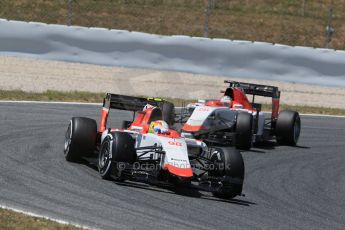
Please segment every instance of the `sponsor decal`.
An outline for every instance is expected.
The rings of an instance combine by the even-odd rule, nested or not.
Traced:
[[[205,107],[201,107],[197,109],[199,110],[197,111],[205,112],[209,111],[209,108]]]
[[[171,145],[179,147],[183,146],[182,145],[182,143],[174,141],[168,141],[168,144]]]

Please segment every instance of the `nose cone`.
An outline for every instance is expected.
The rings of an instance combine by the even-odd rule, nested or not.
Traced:
[[[180,177],[184,177],[188,178],[189,177],[193,177],[193,173],[192,168],[182,168],[174,166],[170,164],[166,164],[165,163],[164,168],[168,170],[168,172],[172,174]]]

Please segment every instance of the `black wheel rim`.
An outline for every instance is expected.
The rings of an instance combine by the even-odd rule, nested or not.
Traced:
[[[106,141],[102,146],[99,157],[99,165],[100,173],[103,174],[106,169],[107,168],[110,161],[111,161],[110,146],[110,142],[108,141]]]
[[[72,139],[72,130],[71,123],[70,123],[65,134],[64,149],[65,156],[69,151]]]
[[[210,175],[216,176],[220,176],[224,174],[224,168],[225,166],[224,161],[222,157],[222,152],[218,150],[214,150],[211,155],[211,157],[210,159],[213,165],[211,166],[210,167]]]

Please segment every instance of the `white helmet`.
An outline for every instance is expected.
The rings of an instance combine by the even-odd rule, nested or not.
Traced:
[[[220,102],[225,103],[229,103],[230,104],[232,100],[230,96],[224,95],[220,100]]]
[[[146,104],[143,109],[143,111],[144,111],[150,108],[154,108],[155,107],[149,104]]]

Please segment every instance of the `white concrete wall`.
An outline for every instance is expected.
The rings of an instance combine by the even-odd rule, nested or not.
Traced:
[[[294,47],[267,43],[243,41],[235,41],[223,39],[209,39],[184,36],[163,36],[119,30],[111,30],[100,28],[71,27],[60,25],[50,25],[39,23],[0,20],[0,55],[31,57],[40,59],[57,60],[103,65],[158,69],[214,75],[230,76],[239,78],[252,78],[270,80],[278,80],[292,82],[345,87],[345,51],[339,51],[301,47]]]

